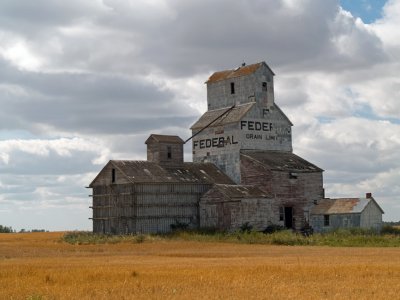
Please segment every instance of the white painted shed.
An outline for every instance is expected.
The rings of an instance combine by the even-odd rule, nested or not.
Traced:
[[[333,199],[327,198],[317,201],[311,210],[310,224],[316,232],[324,232],[334,230],[340,228],[357,228],[374,229],[379,230],[382,226],[382,215],[384,212],[380,206],[377,203],[370,193],[367,193],[365,198],[341,198]]]

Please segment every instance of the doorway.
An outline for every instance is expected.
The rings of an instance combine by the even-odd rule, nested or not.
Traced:
[[[284,211],[285,215],[284,222],[286,228],[291,229],[293,228],[293,208],[291,207],[284,207]]]

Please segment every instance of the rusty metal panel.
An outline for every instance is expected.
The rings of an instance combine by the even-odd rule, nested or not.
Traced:
[[[263,63],[255,63],[257,64],[246,65],[236,69],[230,70],[221,71],[213,73],[209,78],[206,83],[213,83],[219,81],[247,75],[254,73],[262,64]]]

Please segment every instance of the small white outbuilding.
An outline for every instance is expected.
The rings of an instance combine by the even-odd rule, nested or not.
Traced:
[[[371,193],[367,193],[365,198],[341,198],[333,199],[327,198],[319,200],[311,209],[310,224],[316,232],[324,232],[334,230],[340,228],[360,228],[380,230],[382,226],[382,215],[384,212],[372,196]]]

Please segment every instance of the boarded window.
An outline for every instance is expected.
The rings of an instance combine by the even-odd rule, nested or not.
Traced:
[[[167,146],[167,158],[170,159],[172,158],[172,150],[171,146]]]
[[[116,172],[114,168],[112,170],[112,175],[111,173],[112,177],[111,180],[112,178],[112,183],[115,183],[116,179]]]
[[[280,221],[284,221],[284,207],[279,207],[279,219]]]
[[[328,215],[324,215],[324,226],[330,226],[330,216]]]
[[[231,82],[230,84],[231,94],[235,94],[235,86],[234,82]]]

